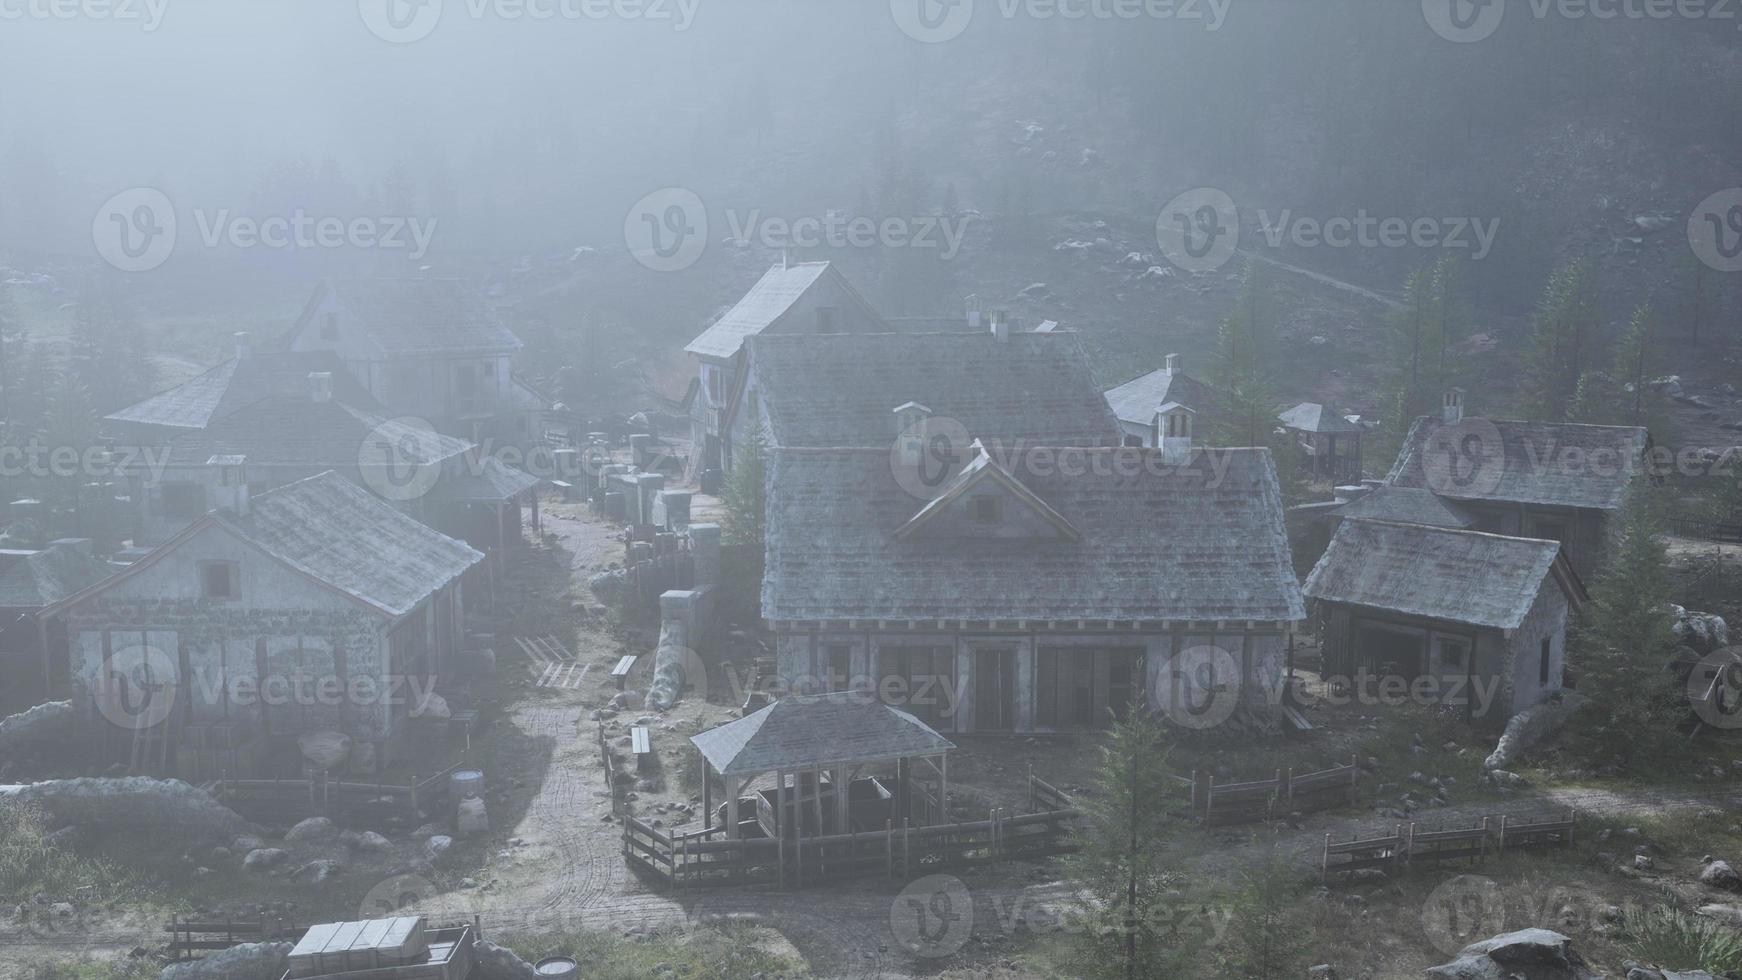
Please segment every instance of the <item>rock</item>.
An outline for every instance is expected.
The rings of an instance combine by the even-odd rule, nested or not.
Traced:
[[[1698,910],[1698,914],[1738,929],[1742,929],[1742,906],[1715,904],[1702,905]]]
[[[260,848],[248,852],[244,859],[243,866],[244,870],[253,871],[265,871],[282,863],[288,856],[286,851],[276,848]]]
[[[304,759],[318,769],[331,771],[342,768],[349,759],[353,744],[350,736],[336,731],[319,731],[301,734],[297,740]]]
[[[1700,882],[1711,887],[1731,891],[1742,891],[1742,879],[1727,861],[1713,860],[1706,864],[1699,875]]]
[[[1641,854],[1636,854],[1633,863],[1635,870],[1642,871],[1650,871],[1654,866],[1653,859],[1647,855]]]
[[[445,698],[439,695],[431,693],[424,696],[420,703],[416,705],[411,716],[435,719],[451,719],[451,710]]]
[[[159,980],[279,980],[288,969],[288,958],[293,945],[289,943],[240,944],[196,960],[171,964],[162,971]]]
[[[370,853],[383,853],[392,850],[392,844],[386,837],[373,831],[364,831],[355,835],[347,843],[352,849]]]
[[[426,841],[422,849],[423,857],[433,864],[439,864],[452,847],[454,842],[452,837],[437,834],[431,837]]]
[[[1328,964],[1322,964],[1313,966],[1309,968],[1308,976],[1309,980],[1337,980],[1337,974],[1334,968]]]
[[[412,832],[411,836],[415,838],[428,838],[441,834],[445,832],[445,828],[440,822],[431,822],[421,825]]]
[[[537,974],[533,966],[520,958],[512,952],[487,941],[479,941],[473,946],[475,980],[537,980]]]
[[[1729,645],[1727,624],[1721,616],[1689,610],[1681,606],[1672,603],[1669,608],[1674,618],[1672,628],[1678,639],[1702,656]]]
[[[1557,696],[1519,712],[1509,719],[1493,751],[1484,761],[1484,770],[1500,771],[1526,749],[1565,724],[1570,717],[1589,702],[1588,697],[1569,691],[1563,691]]]
[[[23,712],[0,720],[0,759],[22,755],[26,748],[62,743],[75,737],[78,729],[79,718],[70,701],[56,701],[37,705]]]
[[[296,843],[323,841],[336,836],[338,830],[329,818],[316,816],[308,818],[297,823],[284,835],[284,841]]]
[[[43,781],[18,787],[0,787],[0,795],[44,810],[55,825],[78,824],[92,831],[120,835],[149,835],[156,847],[167,841],[207,843],[215,839],[226,840],[248,832],[250,825],[241,817],[206,793],[180,780],[160,780],[143,777],[88,778]]]
[[[329,859],[320,859],[308,863],[297,869],[292,876],[295,881],[306,884],[324,884],[335,878],[342,873],[343,867],[338,861]]]
[[[1426,970],[1426,976],[1440,980],[1600,980],[1598,975],[1588,970],[1584,961],[1573,949],[1569,938],[1551,930],[1532,928],[1498,936],[1465,947],[1453,962]]]
[[[488,833],[489,823],[484,800],[480,798],[464,799],[458,804],[456,814],[456,831],[463,836],[472,836]]]

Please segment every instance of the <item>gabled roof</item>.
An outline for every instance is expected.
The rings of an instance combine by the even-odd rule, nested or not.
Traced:
[[[1585,595],[1555,541],[1511,537],[1472,531],[1365,520],[1342,521],[1328,548],[1307,579],[1302,591],[1310,599],[1362,606],[1446,621],[1507,630],[1520,627],[1547,577],[1554,571],[1557,582],[1577,604]]]
[[[903,488],[888,446],[872,449],[776,449],[771,459],[763,615],[773,621],[868,620],[947,620],[1172,622],[1230,620],[1295,621],[1305,616],[1291,563],[1280,493],[1270,454],[1266,449],[1197,449],[1181,464],[1166,463],[1161,450],[1128,447],[1059,449],[1027,447],[1010,462],[994,457],[1011,476],[1079,533],[1077,540],[896,534],[924,505]]]
[[[475,459],[469,457],[456,462],[430,492],[433,499],[455,502],[495,503],[510,500],[537,486],[539,479],[523,471],[503,463],[493,456],[485,456]]]
[[[1278,415],[1279,421],[1288,428],[1307,433],[1340,434],[1362,432],[1361,427],[1318,403],[1304,402]]]
[[[1498,458],[1487,466],[1499,465],[1498,482],[1493,490],[1484,492],[1492,470],[1481,470],[1483,478],[1467,492],[1437,491],[1459,499],[1488,500],[1606,510],[1619,509],[1649,441],[1646,429],[1638,427],[1470,418],[1462,424],[1461,433],[1480,436],[1484,423],[1491,423],[1499,435]],[[1427,457],[1433,450],[1433,437],[1447,426],[1439,417],[1420,417],[1412,424],[1386,482],[1405,487],[1428,487]]]
[[[773,266],[732,308],[688,345],[684,350],[697,355],[724,359],[736,355],[746,339],[759,334],[788,312],[818,281],[828,276],[873,319],[880,319],[845,278],[826,261]]]
[[[1191,408],[1203,416],[1222,415],[1226,404],[1226,396],[1217,389],[1181,371],[1170,373],[1163,367],[1106,391],[1105,399],[1119,420],[1130,424],[1147,426],[1153,424],[1157,408],[1167,402],[1174,402]]]
[[[334,472],[330,471],[253,496],[246,516],[214,512],[198,520],[113,577],[60,601],[52,611],[76,605],[124,580],[143,574],[198,534],[213,527],[228,532],[310,580],[391,618],[404,615],[483,559],[483,554],[413,519]]]
[[[1336,510],[1337,515],[1346,519],[1368,519],[1460,529],[1472,528],[1479,522],[1477,517],[1461,504],[1425,489],[1382,485]]]
[[[116,573],[117,567],[95,557],[74,546],[60,544],[20,559],[0,573],[0,608],[15,609],[34,609],[49,606],[97,583]]]
[[[1005,470],[992,461],[983,444],[977,441],[973,445],[981,454],[963,468],[937,498],[930,501],[904,524],[893,532],[896,538],[905,538],[920,533],[925,524],[947,510],[953,502],[983,482],[995,482],[1041,519],[1052,526],[1063,536],[1072,540],[1079,540],[1081,535],[1071,523],[1045,502],[1030,491]]]
[[[1096,385],[1082,341],[1077,333],[1015,334],[1000,342],[989,331],[975,333],[814,335],[777,333],[754,337],[749,343],[751,363],[773,444],[794,447],[889,446],[899,433],[897,406],[913,401],[928,407],[935,420],[954,420],[973,438],[1010,445],[1117,445],[1119,429]]]
[[[289,334],[294,339],[309,325],[322,301],[332,293],[343,308],[359,323],[365,336],[385,353],[508,353],[523,346],[476,289],[460,278],[382,278],[326,280],[319,285]]]
[[[333,398],[365,410],[380,409],[378,402],[357,382],[334,353],[326,351],[301,352],[253,352],[241,357],[234,357],[177,386],[107,416],[107,420],[197,430],[267,395],[306,394],[310,388],[309,373],[326,372],[333,376]]]
[[[912,715],[882,703],[865,691],[785,697],[739,719],[690,738],[717,773],[735,776],[750,776],[781,770],[850,765],[937,754],[953,749],[955,745]]]
[[[354,408],[335,400],[317,401],[305,395],[274,395],[262,398],[200,430],[178,436],[170,441],[164,465],[180,468],[204,466],[213,456],[245,456],[249,465],[274,465],[355,470],[365,447],[380,448],[391,446],[400,462],[429,463],[452,458],[473,448],[471,444],[402,418],[388,418]]]

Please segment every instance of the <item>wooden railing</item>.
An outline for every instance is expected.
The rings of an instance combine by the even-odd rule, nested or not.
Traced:
[[[1333,843],[1332,834],[1326,834],[1321,856],[1321,876],[1327,880],[1331,875],[1371,868],[1393,871],[1408,866],[1458,860],[1479,861],[1487,857],[1538,847],[1571,845],[1577,814],[1569,809],[1562,818],[1517,822],[1508,816],[1484,817],[1478,827],[1423,831],[1414,823],[1397,825],[1391,834]]]
[[[427,804],[445,798],[450,775],[466,766],[462,761],[434,775],[403,785],[379,781],[368,783],[336,780],[322,772],[305,778],[240,780],[223,777],[204,785],[208,792],[216,799],[247,816],[249,811],[263,811],[278,819],[288,815],[352,817],[401,813],[417,822]]]
[[[1193,771],[1190,782],[1192,811],[1208,826],[1222,826],[1270,819],[1293,812],[1310,812],[1355,804],[1358,800],[1359,768],[1353,759],[1350,764],[1320,771],[1297,774],[1291,769],[1276,770],[1272,779],[1218,784],[1212,774]]]

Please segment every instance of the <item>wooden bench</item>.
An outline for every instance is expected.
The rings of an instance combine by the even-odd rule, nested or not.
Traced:
[[[633,726],[631,732],[632,750],[636,759],[637,771],[645,773],[651,769],[654,758],[651,746],[650,732],[646,726]]]
[[[633,669],[638,659],[637,655],[624,655],[611,670],[610,675],[617,690],[623,690],[628,676]]]

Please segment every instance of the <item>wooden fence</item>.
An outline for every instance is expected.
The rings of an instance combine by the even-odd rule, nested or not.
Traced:
[[[620,767],[607,742],[604,724],[601,720],[597,727],[597,744],[602,760],[604,785],[611,803],[612,815],[622,819],[628,815],[628,805],[623,792],[618,783]]]
[[[203,785],[207,792],[220,802],[248,818],[281,821],[288,817],[324,816],[352,821],[375,819],[398,815],[420,822],[425,806],[446,796],[449,777],[464,766],[462,762],[433,775],[404,785],[383,782],[363,783],[335,780],[325,773],[316,773],[306,778],[241,780],[224,777]]]
[[[846,877],[876,875],[905,879],[937,871],[1011,860],[1034,859],[1074,851],[1068,835],[1080,812],[1061,791],[1030,775],[1029,801],[1050,808],[1021,815],[995,808],[985,820],[925,826],[887,822],[883,830],[790,840],[771,838],[729,839],[723,826],[688,833],[666,832],[625,813],[622,822],[622,850],[630,866],[650,873],[673,886],[767,883],[800,887]]]
[[[1190,782],[1192,812],[1207,826],[1223,826],[1271,819],[1294,812],[1312,812],[1357,803],[1359,770],[1353,759],[1350,764],[1321,771],[1297,774],[1292,769],[1276,770],[1273,779],[1217,784],[1212,774],[1193,771]]]
[[[1569,810],[1562,819],[1515,821],[1508,816],[1484,817],[1477,827],[1423,831],[1414,823],[1397,825],[1391,834],[1333,842],[1331,833],[1326,835],[1321,858],[1321,877],[1328,880],[1331,875],[1375,867],[1390,872],[1413,866],[1460,860],[1475,862],[1507,852],[1546,846],[1564,846],[1572,844],[1576,814]]]

